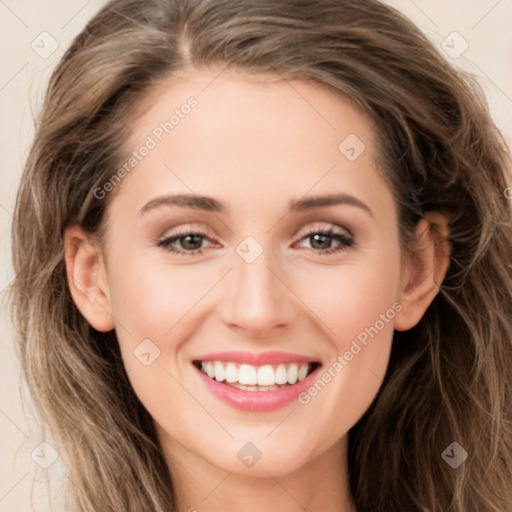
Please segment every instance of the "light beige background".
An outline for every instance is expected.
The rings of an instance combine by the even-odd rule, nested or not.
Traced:
[[[16,190],[23,163],[33,134],[32,117],[38,110],[50,73],[74,37],[105,2],[101,0],[55,0],[49,3],[32,0],[0,0],[0,43],[1,51],[0,88],[1,130],[0,145],[0,299],[5,296],[4,290],[12,278],[10,262],[10,227]],[[512,45],[512,0],[392,0],[388,2],[403,11],[439,46],[449,36],[459,45],[452,34],[456,30],[470,45],[460,57],[450,60],[455,64],[479,76],[487,95],[495,120],[505,133],[510,146],[512,135],[512,71],[511,67]],[[2,308],[0,325],[0,512],[33,510],[40,512],[49,510],[45,479],[50,476],[56,490],[65,476],[61,475],[59,458],[46,471],[34,462],[44,460],[39,444],[42,440],[38,431],[38,423],[30,414],[30,408],[27,403],[24,411],[20,397],[19,370],[12,343],[12,335]],[[48,32],[58,42],[58,48],[50,57],[44,58],[31,48],[32,41],[39,45],[40,54],[50,48],[50,40],[41,32]],[[45,447],[46,458],[52,455],[51,448]]]

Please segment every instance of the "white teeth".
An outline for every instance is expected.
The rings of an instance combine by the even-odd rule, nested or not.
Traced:
[[[259,368],[257,374],[257,384],[260,386],[270,386],[275,384],[275,375],[271,365],[265,365],[260,367]]]
[[[252,390],[261,391],[272,391],[280,389],[280,386],[275,385],[273,386],[262,387],[256,386],[248,386],[237,383],[233,384],[229,384],[233,387],[243,390],[247,390],[254,391]]]
[[[311,367],[308,363],[299,364],[295,363],[280,364],[276,366],[270,365],[255,366],[247,364],[238,364],[233,362],[211,361],[201,363],[202,372],[219,382],[225,381],[241,389],[252,391],[265,391],[279,389],[279,386],[288,385],[292,385],[305,379]]]
[[[221,382],[225,380],[225,371],[224,367],[221,362],[217,361],[214,363],[215,379],[216,380],[220,382]]]
[[[294,384],[297,382],[298,372],[298,365],[296,364],[291,364],[288,370],[288,383],[290,384]]]
[[[275,383],[279,385],[287,384],[288,380],[288,376],[287,371],[285,365],[281,364],[277,367],[275,374]]]
[[[245,385],[257,385],[257,375],[255,367],[247,364],[242,364],[239,369],[239,373],[238,382]]]
[[[226,369],[226,380],[229,384],[230,383],[238,382],[238,370],[234,363],[228,363]]]
[[[207,362],[206,366],[206,370],[207,374],[210,378],[213,378],[215,376],[215,372],[213,363],[211,362]]]
[[[301,365],[298,371],[298,378],[297,376],[298,381],[302,381],[307,375],[307,373],[309,369],[309,365]]]

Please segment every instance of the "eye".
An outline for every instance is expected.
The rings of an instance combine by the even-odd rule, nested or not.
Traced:
[[[202,244],[205,239],[209,239],[206,233],[195,231],[186,231],[184,232],[178,233],[157,242],[157,246],[165,248],[169,252],[183,256],[188,255],[197,255],[202,254]],[[180,248],[176,248],[176,241],[182,247]]]
[[[311,229],[301,240],[310,240],[310,248],[320,255],[327,255],[337,253],[346,249],[354,245],[354,239],[346,233],[342,232],[338,232],[332,229],[323,230],[315,229]],[[206,233],[198,231],[184,231],[158,241],[156,245],[174,254],[182,256],[193,256],[202,254],[203,244],[204,240],[211,240]],[[334,240],[338,245],[331,247]]]
[[[354,245],[354,239],[346,233],[334,231],[333,229],[322,230],[312,229],[300,240],[310,240],[310,248],[320,255],[328,255],[340,252]],[[337,246],[331,247],[333,241],[339,242]]]

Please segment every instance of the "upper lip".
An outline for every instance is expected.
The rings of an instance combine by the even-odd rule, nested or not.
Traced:
[[[226,351],[222,352],[211,353],[194,358],[194,361],[224,361],[249,364],[255,366],[260,366],[268,364],[293,363],[320,363],[315,358],[308,356],[277,351],[271,351],[256,353],[245,351]]]

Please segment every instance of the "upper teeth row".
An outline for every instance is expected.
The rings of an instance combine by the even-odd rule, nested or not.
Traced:
[[[274,386],[273,385],[293,384],[304,379],[307,375],[310,369],[310,363],[299,364],[291,363],[286,365],[280,364],[275,367],[271,365],[255,366],[247,364],[238,365],[232,362],[210,361],[207,362],[203,361],[201,365],[202,371],[210,377],[220,382],[225,381],[229,383],[237,383],[245,385]]]

